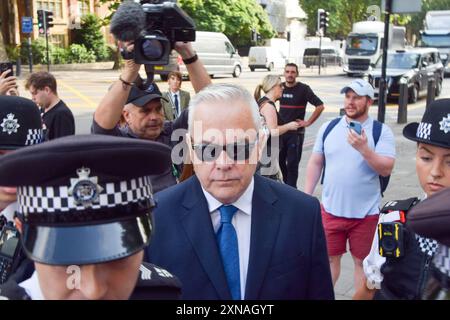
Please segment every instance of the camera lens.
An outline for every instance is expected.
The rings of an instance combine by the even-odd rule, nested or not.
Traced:
[[[383,238],[381,243],[382,247],[385,251],[387,251],[391,252],[395,250],[397,246],[396,243],[395,239],[391,237],[387,236],[388,237]]]
[[[146,40],[142,42],[141,49],[143,55],[146,59],[151,60],[158,60],[162,57],[164,52],[164,48],[160,41],[159,40],[151,39],[146,39]]]

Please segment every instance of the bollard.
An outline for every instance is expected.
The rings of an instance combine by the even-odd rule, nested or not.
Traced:
[[[402,78],[401,77],[399,84],[399,90],[398,111],[397,124],[402,124],[407,122],[407,113],[408,93],[408,87],[406,79]]]
[[[426,108],[428,108],[431,102],[433,102],[435,98],[435,78],[433,77],[428,78],[427,94]]]

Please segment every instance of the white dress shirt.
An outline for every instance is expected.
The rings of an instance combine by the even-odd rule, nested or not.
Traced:
[[[28,296],[33,300],[44,300],[44,297],[41,290],[39,283],[38,276],[36,271],[34,271],[31,277],[28,279],[24,281],[19,284],[20,287],[24,288]]]
[[[172,103],[172,104],[176,110],[176,116],[179,116],[181,112],[181,106],[180,95],[180,91],[174,92],[173,92],[169,90],[170,95]],[[176,109],[175,100],[175,95],[177,95],[178,103],[178,109]]]
[[[254,181],[253,178],[246,190],[238,200],[230,205],[232,205],[239,209],[233,216],[232,223],[236,231],[238,243],[240,274],[241,299],[245,300],[245,292],[250,250],[251,228],[251,222],[252,202],[254,187]],[[216,233],[220,227],[221,223],[220,213],[218,208],[224,204],[216,199],[202,187],[203,192],[207,201],[215,233]]]

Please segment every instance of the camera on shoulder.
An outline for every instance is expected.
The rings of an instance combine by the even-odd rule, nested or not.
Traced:
[[[397,258],[404,256],[404,248],[403,244],[404,234],[404,228],[402,223],[398,222],[389,222],[385,223],[378,223],[378,243],[379,253],[382,257]]]
[[[123,50],[121,55],[126,59],[134,59],[136,63],[140,64],[157,65],[164,65],[169,63],[169,56],[174,46],[175,42],[190,42],[195,41],[195,22],[177,5],[176,0],[171,1],[155,0],[143,0],[138,3],[130,1],[121,4],[111,20],[110,30],[118,40],[134,42],[134,51],[130,53]]]

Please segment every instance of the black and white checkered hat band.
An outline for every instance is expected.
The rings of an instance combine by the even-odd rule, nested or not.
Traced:
[[[26,215],[30,213],[65,212],[73,210],[86,210],[85,206],[76,203],[75,198],[69,194],[70,186],[60,186],[56,187],[50,186],[46,187],[24,186],[18,187],[18,213]],[[89,206],[93,209],[111,208],[138,202],[144,200],[153,198],[151,182],[149,176],[145,176],[127,181],[103,184],[98,185],[104,189],[99,194],[97,200]]]
[[[440,244],[436,254],[433,259],[433,263],[441,272],[450,277],[450,248]]]
[[[420,139],[429,140],[430,140],[431,134],[431,129],[432,125],[433,124],[429,123],[420,122],[418,128],[417,127],[416,137]]]
[[[25,143],[25,146],[33,145],[41,143],[44,140],[43,131],[42,129],[29,129],[27,135]]]
[[[426,254],[430,256],[433,256],[437,250],[438,246],[438,244],[436,240],[431,239],[417,235],[416,236],[416,240],[417,240],[421,251]]]

